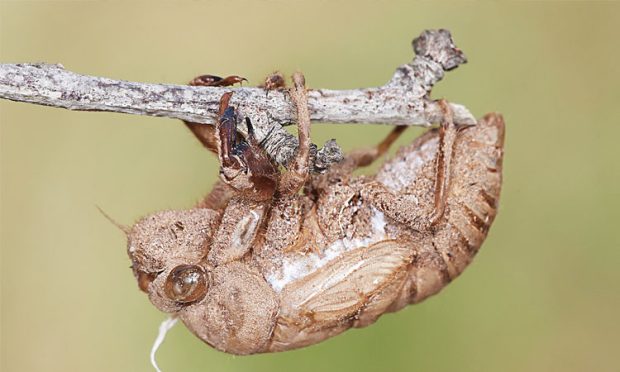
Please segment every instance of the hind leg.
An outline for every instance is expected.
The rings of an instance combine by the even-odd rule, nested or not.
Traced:
[[[365,192],[370,202],[391,218],[410,226],[419,231],[426,230],[440,222],[444,214],[450,179],[454,146],[458,133],[458,129],[452,118],[452,112],[447,102],[443,100],[439,102],[444,112],[444,119],[439,128],[439,144],[434,162],[433,201],[432,208],[419,204],[417,198],[406,193],[394,193],[385,186],[378,182],[371,184]]]
[[[384,155],[388,151],[391,146],[408,127],[403,125],[397,126],[386,136],[382,142],[371,148],[361,149],[356,150],[347,155],[343,163],[343,168],[349,171],[352,171],[360,167],[370,166],[374,161]]]

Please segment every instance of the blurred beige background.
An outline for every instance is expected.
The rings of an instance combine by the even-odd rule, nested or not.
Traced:
[[[164,371],[566,371],[619,371],[620,315],[620,181],[619,38],[620,6],[616,3],[391,3],[348,1],[164,2],[41,2],[1,1],[0,6],[0,62],[60,62],[73,71],[133,81],[183,83],[199,73],[241,74],[255,84],[276,68],[286,73],[304,70],[309,86],[340,89],[380,85],[389,79],[396,66],[412,59],[410,41],[425,28],[449,28],[470,62],[452,72],[434,89],[434,95],[467,105],[478,117],[489,111],[502,111],[507,121],[505,180],[499,216],[474,264],[440,295],[382,319],[368,329],[354,330],[313,347],[281,354],[234,357],[210,349],[180,325],[172,330],[158,355]],[[98,213],[96,204],[127,225],[146,213],[162,209],[189,207],[209,189],[217,175],[217,163],[177,120],[104,113],[74,112],[0,100],[1,218],[1,371],[151,371],[148,354],[163,315],[139,291],[128,267],[124,236]],[[346,149],[373,144],[389,127],[315,125],[312,134],[317,143],[334,136]],[[422,132],[409,130],[401,144]]]

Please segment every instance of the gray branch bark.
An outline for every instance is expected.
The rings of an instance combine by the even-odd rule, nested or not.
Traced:
[[[278,163],[286,165],[293,156],[297,147],[297,139],[281,127],[295,122],[295,109],[285,89],[266,92],[263,88],[195,87],[180,85],[139,83],[82,75],[65,70],[62,65],[46,64],[0,64],[0,98],[75,110],[104,111],[167,117],[207,124],[215,124],[220,97],[224,92],[233,91],[232,105],[236,106],[241,117],[249,116],[254,124],[257,138],[263,141],[265,149]],[[412,62],[400,66],[387,84],[379,87],[344,90],[312,89],[308,91],[308,104],[312,121],[335,123],[371,123],[426,126],[441,120],[442,114],[440,108],[430,97],[430,92],[434,84],[441,80],[446,72],[466,62],[465,56],[454,44],[450,34],[447,30],[426,30],[412,42],[416,55]],[[342,154],[335,141],[329,141],[323,149],[314,152],[314,171],[321,171],[342,158]],[[462,105],[452,104],[456,123],[475,124],[475,117]],[[240,131],[245,132],[244,124],[240,123]]]

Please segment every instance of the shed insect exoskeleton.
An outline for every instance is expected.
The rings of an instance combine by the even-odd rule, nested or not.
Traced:
[[[218,124],[214,127],[187,123],[202,143],[219,156],[221,179],[210,194],[192,210],[159,212],[137,221],[128,235],[128,250],[139,285],[158,309],[178,317],[198,337],[215,348],[232,354],[247,354],[288,350],[314,344],[351,328],[368,326],[384,313],[396,311],[436,293],[463,271],[480,247],[496,214],[501,185],[504,127],[500,114],[488,114],[472,126],[460,127],[454,124],[450,107],[443,101],[444,118],[439,128],[430,130],[409,145],[404,147],[373,176],[351,176],[356,168],[368,165],[385,153],[405,127],[396,127],[386,139],[374,148],[355,151],[322,175],[308,174],[310,121],[303,76],[296,73],[290,95],[297,108],[300,149],[288,171],[282,174],[254,138],[250,119],[246,119],[249,135],[244,139],[236,130],[238,120],[236,110],[228,104],[232,93],[225,93],[221,100]],[[193,80],[196,85],[209,85],[204,81]]]

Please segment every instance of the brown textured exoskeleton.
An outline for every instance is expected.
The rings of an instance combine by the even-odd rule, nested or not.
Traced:
[[[355,151],[322,175],[309,174],[310,121],[303,76],[296,74],[290,95],[297,108],[299,139],[298,153],[286,172],[281,173],[254,137],[250,119],[245,119],[248,134],[245,138],[236,132],[238,121],[236,110],[229,105],[230,92],[222,96],[217,126],[186,123],[206,147],[218,154],[221,180],[210,194],[193,209],[182,211],[164,211],[145,217],[133,226],[128,236],[128,251],[139,286],[157,308],[180,318],[190,330],[206,343],[228,353],[247,354],[288,350],[314,344],[353,327],[363,327],[373,323],[384,313],[393,312],[436,293],[464,270],[480,247],[496,214],[501,184],[504,124],[500,114],[488,114],[475,125],[462,127],[453,124],[450,106],[441,101],[445,116],[438,129],[430,130],[402,149],[373,176],[351,176],[354,169],[370,164],[384,153],[405,128],[397,126],[385,140],[374,148]],[[196,79],[193,85],[213,85],[203,79]],[[230,77],[228,82],[238,82],[242,78]]]

